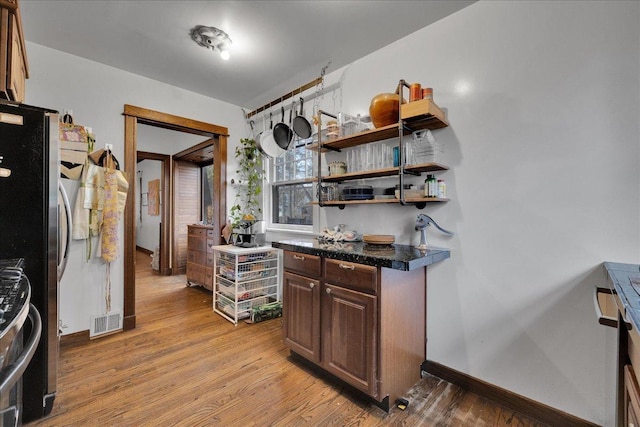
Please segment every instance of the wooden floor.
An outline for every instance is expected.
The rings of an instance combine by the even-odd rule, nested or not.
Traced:
[[[89,341],[88,333],[62,338],[58,393],[51,416],[29,426],[340,426],[502,426],[517,427],[544,426],[538,422],[429,375],[419,381],[408,394],[410,405],[404,412],[395,407],[388,414],[356,396],[339,382],[318,374],[291,358],[281,339],[281,320],[277,319],[251,325],[244,323],[235,326],[212,311],[212,294],[202,289],[186,287],[185,276],[163,277],[151,272],[149,255],[138,252],[137,257],[137,327],[133,330]]]

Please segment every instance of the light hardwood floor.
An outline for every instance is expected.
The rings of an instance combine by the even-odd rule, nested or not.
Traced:
[[[137,327],[133,330],[89,341],[88,333],[62,338],[58,393],[51,416],[28,425],[33,426],[374,426],[392,425],[413,426],[486,426],[537,427],[543,424],[430,375],[420,380],[408,394],[410,405],[404,412],[395,407],[388,413],[359,398],[337,381],[317,373],[291,358],[281,339],[281,320],[275,319],[252,325],[244,323],[235,326],[212,311],[212,294],[202,289],[186,287],[185,276],[162,277],[151,272],[149,255],[137,252]]]

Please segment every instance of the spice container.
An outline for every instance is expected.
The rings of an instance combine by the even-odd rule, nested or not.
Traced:
[[[421,86],[421,84],[417,83],[415,83],[410,85],[409,89],[410,95],[410,102],[411,102],[423,99],[423,92]]]
[[[438,186],[437,197],[440,198],[445,198],[447,197],[446,192],[446,184],[444,180],[440,179],[437,182]]]
[[[433,101],[433,88],[423,88],[422,91],[422,99],[428,99],[431,101]]]
[[[346,174],[347,172],[347,166],[345,162],[341,161],[334,161],[330,163],[329,164],[329,175],[339,175]]]

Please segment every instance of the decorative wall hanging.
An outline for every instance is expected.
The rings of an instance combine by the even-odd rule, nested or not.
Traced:
[[[80,180],[81,174],[87,158],[88,146],[88,141],[89,137],[94,138],[86,130],[84,126],[64,123],[60,123],[59,131],[60,151],[61,177],[73,180]]]
[[[148,215],[160,215],[159,208],[159,204],[160,196],[159,198],[160,186],[160,179],[156,179],[148,182]]]

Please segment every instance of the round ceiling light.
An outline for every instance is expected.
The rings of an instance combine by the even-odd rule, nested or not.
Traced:
[[[214,51],[219,50],[222,60],[228,60],[230,56],[229,52],[232,42],[228,34],[218,28],[199,25],[190,30],[190,36],[200,46],[210,49]]]

